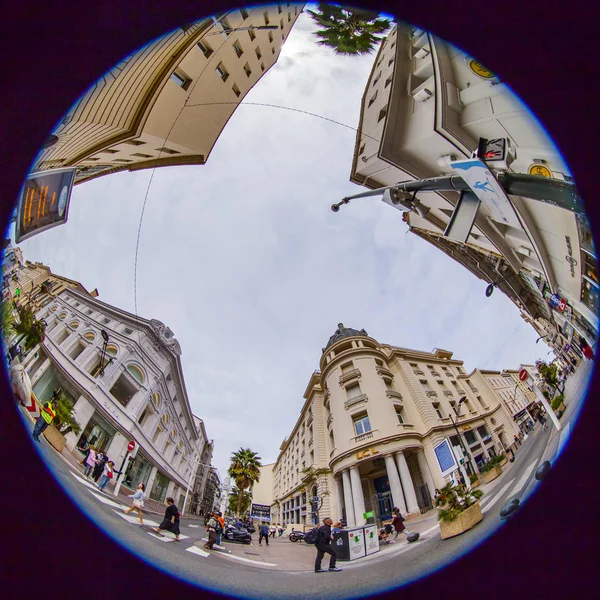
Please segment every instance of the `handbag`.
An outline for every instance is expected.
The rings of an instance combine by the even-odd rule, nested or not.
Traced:
[[[113,473],[112,471],[108,471],[107,473],[107,477],[110,479],[114,478],[113,477]]]
[[[139,499],[134,499],[133,501],[133,505],[139,508],[143,508],[144,504],[143,500]]]

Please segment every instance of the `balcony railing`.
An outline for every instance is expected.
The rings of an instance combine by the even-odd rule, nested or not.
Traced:
[[[386,376],[390,378],[394,378],[392,373],[388,368],[381,365],[378,365],[376,368],[377,373],[381,376],[385,375]]]
[[[425,374],[422,370],[418,369],[413,372],[417,375],[423,375]]]
[[[445,396],[451,397],[453,396],[453,392],[449,390],[444,390],[444,392],[443,392]]]
[[[361,395],[351,398],[345,401],[344,405],[346,409],[347,409],[354,405],[360,403],[365,402],[369,399],[368,398],[366,394],[361,394]]]
[[[439,377],[440,375],[441,374],[437,371],[431,371],[431,374],[434,376]]]
[[[433,391],[429,390],[431,391],[426,391],[427,396],[430,397],[437,397],[438,395],[436,391]]]
[[[386,395],[391,398],[396,398],[402,400],[403,398],[402,394],[394,390],[386,389]]]
[[[374,437],[374,432],[378,431],[376,430],[372,430],[356,436],[353,439],[355,443],[359,443],[365,440],[370,439]]]
[[[353,369],[345,373],[343,373],[339,378],[339,384],[342,385],[347,382],[353,379],[359,379],[361,376],[361,372],[357,369]]]

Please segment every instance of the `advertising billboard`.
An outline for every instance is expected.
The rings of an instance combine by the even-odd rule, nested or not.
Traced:
[[[263,521],[270,521],[271,517],[270,516],[270,505],[255,504],[253,503],[251,507],[251,512],[250,517],[253,519],[257,519]]]
[[[32,173],[26,179],[17,204],[15,230],[15,240],[16,244],[33,236],[67,222],[71,194],[77,168],[65,168]]]
[[[444,439],[443,441],[436,445],[433,449],[443,477],[449,474],[458,468],[457,462],[448,439]]]

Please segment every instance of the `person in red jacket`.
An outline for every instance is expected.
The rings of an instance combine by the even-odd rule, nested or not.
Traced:
[[[394,541],[396,541],[400,533],[402,533],[408,537],[410,533],[406,528],[404,524],[405,519],[402,516],[399,509],[396,506],[393,510],[393,517],[392,524],[396,533],[395,534]]]

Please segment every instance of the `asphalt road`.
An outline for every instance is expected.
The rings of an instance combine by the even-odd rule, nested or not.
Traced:
[[[44,441],[37,447],[59,482],[74,502],[73,510],[81,509],[98,527],[98,535],[106,535],[153,566],[200,586],[237,596],[257,598],[346,598],[367,596],[375,592],[403,585],[428,573],[448,565],[483,542],[506,522],[500,519],[500,510],[513,496],[525,500],[540,485],[534,477],[537,468],[545,458],[554,459],[560,445],[564,444],[573,420],[578,412],[578,404],[587,386],[587,377],[591,369],[583,369],[569,381],[567,392],[568,411],[561,420],[563,436],[550,428],[543,433],[539,424],[517,453],[515,462],[503,475],[487,486],[481,504],[485,519],[467,533],[445,540],[441,540],[435,517],[429,521],[418,542],[411,544],[401,543],[364,559],[339,565],[344,569],[341,573],[313,574],[311,560],[304,570],[287,571],[275,570],[239,559],[235,560],[216,552],[207,552],[202,549],[204,529],[197,520],[182,519],[181,532],[184,537],[179,543],[155,536],[149,527],[141,527],[136,524],[137,517],[132,512],[126,520],[121,507],[110,493],[105,495],[96,490]],[[144,517],[149,525],[160,523],[161,516]]]

